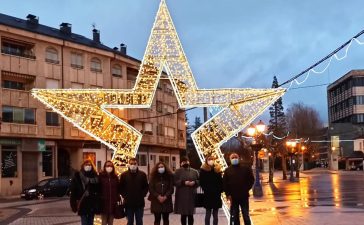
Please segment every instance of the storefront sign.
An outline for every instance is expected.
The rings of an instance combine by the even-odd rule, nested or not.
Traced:
[[[19,145],[21,144],[21,140],[17,139],[0,139],[0,145]]]
[[[38,151],[42,152],[46,151],[46,147],[45,140],[44,139],[40,139],[39,141],[38,139]]]

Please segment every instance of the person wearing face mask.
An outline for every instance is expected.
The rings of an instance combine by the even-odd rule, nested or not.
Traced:
[[[190,168],[189,160],[185,157],[181,157],[181,167],[175,171],[174,182],[176,187],[175,204],[174,212],[181,215],[181,225],[187,225],[187,220],[189,225],[193,225],[194,221],[193,214],[195,214],[195,197],[197,188],[199,185],[199,174],[197,170]]]
[[[251,225],[249,213],[249,191],[252,187],[254,183],[254,177],[253,172],[251,166],[246,166],[241,164],[239,159],[239,155],[233,152],[230,156],[231,165],[225,170],[223,178],[223,188],[227,198],[230,202],[230,212],[231,216],[230,220],[230,224],[240,225],[240,218],[239,213],[241,208],[242,213],[244,222],[245,225]]]
[[[124,204],[126,209],[127,225],[134,225],[134,217],[135,219],[136,225],[143,225],[143,218],[145,203],[144,199],[148,192],[149,187],[147,177],[144,172],[139,170],[136,158],[130,158],[129,161],[128,170],[121,174],[120,178],[119,191],[124,199]]]
[[[104,165],[103,170],[100,174],[99,178],[100,180],[100,185],[101,207],[101,215],[102,225],[111,225],[113,224],[114,216],[113,217],[116,207],[117,203],[120,199],[118,191],[118,186],[119,182],[118,178],[116,174],[114,165],[112,161],[106,161]]]
[[[210,225],[211,213],[213,216],[213,225],[218,225],[218,212],[222,205],[221,194],[223,190],[222,175],[222,171],[220,166],[217,163],[216,165],[214,156],[211,155],[206,157],[205,163],[203,163],[200,169],[200,185],[204,193],[204,208],[206,209],[205,220],[205,225]]]
[[[149,186],[149,191],[150,193],[148,198],[151,202],[151,213],[153,213],[155,218],[154,225],[161,225],[161,219],[163,216],[163,225],[169,225],[169,215],[172,211],[173,213],[172,195],[174,191],[174,187],[173,174],[167,165],[163,162],[158,162],[152,170],[151,172]]]
[[[72,179],[70,187],[70,203],[72,211],[78,214],[81,218],[81,225],[93,225],[94,216],[100,212],[99,187],[99,179],[97,173],[91,160],[85,160],[81,166],[81,170],[75,173],[74,177]]]

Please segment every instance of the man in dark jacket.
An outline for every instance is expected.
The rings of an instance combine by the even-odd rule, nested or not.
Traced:
[[[127,218],[128,222],[127,225],[134,225],[134,218],[135,216],[136,225],[143,225],[143,216],[145,203],[144,199],[148,192],[148,188],[149,188],[146,174],[143,172],[138,170],[137,160],[134,158],[129,159],[129,169],[121,175],[120,179],[120,183],[119,190],[121,194],[124,199],[126,210]]]
[[[223,183],[224,191],[227,197],[231,204],[230,212],[231,216],[230,220],[230,224],[240,225],[239,210],[239,205],[241,207],[244,223],[246,225],[251,225],[249,213],[249,191],[252,187],[254,183],[254,178],[252,170],[250,167],[241,165],[239,161],[239,155],[233,152],[230,156],[231,165],[225,171],[223,178]]]

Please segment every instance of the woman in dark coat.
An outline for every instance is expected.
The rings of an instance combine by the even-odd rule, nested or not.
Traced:
[[[221,193],[223,192],[223,188],[222,171],[220,166],[214,163],[215,158],[212,155],[206,158],[205,163],[201,166],[200,171],[200,185],[204,193],[204,207],[206,210],[205,221],[205,225],[210,225],[211,212],[213,216],[213,225],[218,225],[218,211],[222,206]]]
[[[85,160],[81,167],[81,171],[76,172],[71,182],[70,191],[71,192],[70,199],[70,204],[73,212],[77,212],[80,216],[82,225],[93,225],[93,222],[95,214],[99,213],[99,181],[98,176],[93,164],[90,160]]]
[[[169,225],[169,215],[172,211],[173,213],[172,195],[174,191],[174,187],[173,174],[171,170],[167,167],[165,163],[159,161],[152,170],[149,185],[149,190],[150,194],[148,198],[151,202],[151,212],[155,215],[155,220],[154,225],[160,225],[161,217],[163,217],[163,225]]]
[[[176,188],[175,202],[175,206],[174,210],[176,214],[181,214],[181,224],[186,225],[188,219],[188,225],[193,225],[194,221],[193,215],[195,212],[195,200],[196,190],[199,185],[199,176],[198,171],[191,168],[189,162],[188,158],[184,157],[181,160],[181,168],[177,169],[175,173],[174,179]]]
[[[114,164],[110,161],[106,161],[102,172],[99,177],[100,181],[101,208],[101,213],[102,225],[112,225],[113,223],[114,218],[114,214],[117,203],[120,199],[120,197],[118,191],[118,182],[119,184],[118,178],[116,174]]]

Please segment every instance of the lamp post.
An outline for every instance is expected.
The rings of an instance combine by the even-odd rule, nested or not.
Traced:
[[[260,180],[259,167],[259,162],[258,153],[262,147],[262,145],[260,142],[259,138],[260,136],[264,131],[266,127],[264,123],[260,120],[257,125],[251,125],[247,130],[249,136],[253,137],[253,140],[251,146],[255,154],[256,163],[255,168],[256,175],[255,182],[253,188],[253,194],[255,197],[259,197],[263,196],[263,192]]]
[[[291,148],[289,152],[290,154],[290,181],[292,182],[296,181],[295,180],[293,173],[294,168],[293,167],[293,156],[296,145],[296,142],[294,141],[287,141],[286,144],[288,148]]]

